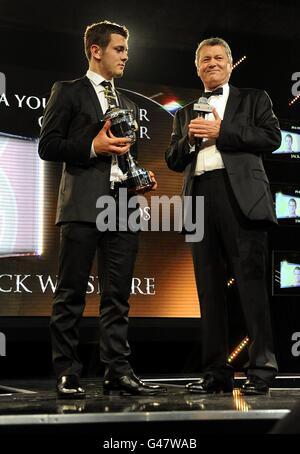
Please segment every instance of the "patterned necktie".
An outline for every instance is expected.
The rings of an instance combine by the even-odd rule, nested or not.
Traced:
[[[101,82],[101,84],[104,88],[104,95],[106,99],[108,106],[108,110],[110,110],[115,107],[117,106],[117,98],[112,88],[112,86],[111,82],[107,81],[105,81]]]
[[[222,95],[223,93],[223,87],[220,87],[214,90],[215,91],[205,92],[201,95],[206,98],[210,98],[212,96]]]
[[[108,111],[118,106],[117,98],[114,92],[113,91],[111,82],[107,81],[104,81],[100,83],[104,88],[104,95],[107,101],[108,107]],[[125,155],[121,155],[117,156],[115,155],[119,168],[121,169],[124,174],[127,172],[128,168],[127,159],[126,161]]]

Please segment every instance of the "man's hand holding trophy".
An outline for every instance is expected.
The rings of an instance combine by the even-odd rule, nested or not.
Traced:
[[[120,142],[120,146],[127,148],[128,144],[132,145],[136,140],[136,136],[138,129],[138,125],[133,116],[133,111],[128,109],[122,109],[118,107],[114,107],[105,113],[104,121],[110,121],[110,126],[108,130],[109,136],[111,138],[124,138],[125,142]],[[131,154],[129,149],[119,154],[125,154],[125,158],[127,163],[127,169],[124,180],[122,181],[122,185],[126,187],[129,192],[133,192],[144,193],[157,188],[157,184],[153,172],[147,170],[140,166]],[[131,139],[128,143],[127,139]]]

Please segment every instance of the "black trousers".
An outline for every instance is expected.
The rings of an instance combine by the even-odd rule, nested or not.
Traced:
[[[61,238],[59,258],[58,284],[55,292],[53,310],[50,325],[54,369],[57,376],[73,374],[79,377],[82,367],[77,350],[79,339],[79,324],[85,305],[85,299],[89,276],[96,252],[101,293],[100,308],[100,359],[105,365],[105,376],[115,377],[125,374],[131,370],[128,360],[130,349],[127,339],[128,325],[129,300],[134,265],[138,247],[138,233],[129,231],[114,232],[108,231],[100,233],[94,224],[73,222],[61,225]]]
[[[229,353],[228,348],[228,333],[226,303],[226,283],[229,269],[235,279],[250,341],[249,352],[249,364],[248,375],[255,375],[270,383],[277,373],[277,365],[274,353],[272,335],[266,279],[267,259],[267,233],[258,223],[247,220],[241,211],[236,201],[225,169],[205,173],[195,178],[194,185],[194,196],[204,196],[204,237],[202,241],[197,243],[192,243],[192,250],[195,274],[199,299],[201,308],[202,340],[202,359],[204,372],[211,372],[222,377],[233,375],[233,371],[226,362]]]

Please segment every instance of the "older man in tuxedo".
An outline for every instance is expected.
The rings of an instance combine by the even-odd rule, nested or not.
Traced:
[[[266,394],[276,374],[277,366],[273,348],[266,279],[267,241],[266,227],[277,223],[268,181],[262,161],[262,153],[275,151],[280,145],[281,137],[278,121],[273,112],[270,99],[266,92],[256,89],[240,89],[228,84],[232,69],[232,55],[229,45],[221,38],[210,38],[201,42],[197,48],[195,61],[198,75],[205,86],[202,96],[207,98],[213,111],[204,118],[195,116],[192,102],[178,111],[175,116],[171,142],[166,154],[166,160],[170,169],[185,173],[183,194],[195,197],[204,195],[204,237],[202,241],[191,243],[195,275],[201,308],[202,328],[202,353],[203,375],[199,381],[187,385],[188,391],[197,393],[230,392],[233,387],[233,369],[227,364],[228,352],[226,308],[226,281],[228,270],[235,278],[250,340],[247,379],[242,388],[243,394]]]
[[[101,293],[100,316],[100,357],[105,366],[104,393],[122,393],[140,395],[152,395],[160,391],[161,387],[143,382],[135,375],[129,362],[130,349],[127,338],[129,303],[132,277],[138,245],[138,232],[124,229],[100,231],[96,225],[97,211],[96,204],[99,197],[110,195],[115,197],[118,214],[118,187],[122,186],[126,169],[124,155],[132,146],[131,151],[134,157],[137,151],[136,143],[132,145],[129,138],[115,138],[110,131],[110,121],[103,122],[105,111],[114,106],[132,110],[138,120],[138,110],[136,104],[114,88],[114,78],[122,77],[128,57],[128,31],[126,27],[105,20],[87,27],[84,37],[85,51],[90,66],[84,77],[74,80],[55,83],[45,112],[38,151],[42,159],[64,163],[60,187],[56,222],[61,228],[58,280],[50,325],[53,351],[54,368],[57,378],[57,394],[63,398],[80,398],[86,395],[79,381],[82,365],[78,354],[79,324],[84,308],[89,275],[94,257],[97,253]]]

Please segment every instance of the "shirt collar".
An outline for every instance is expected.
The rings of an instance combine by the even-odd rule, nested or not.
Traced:
[[[95,72],[91,70],[87,70],[87,71],[86,75],[91,82],[96,86],[100,85],[102,82],[106,80],[105,78],[98,73]],[[112,85],[113,89],[115,88],[113,79],[109,80],[109,81]]]

